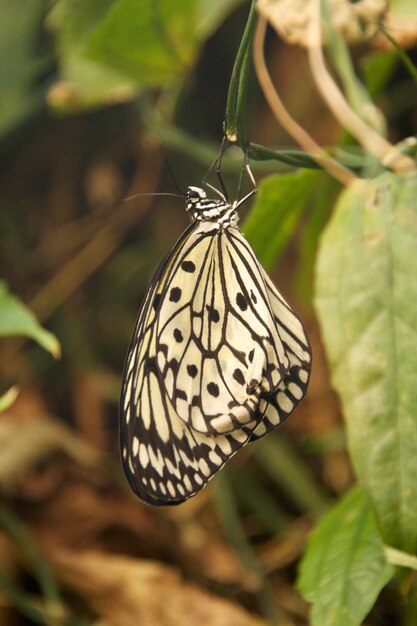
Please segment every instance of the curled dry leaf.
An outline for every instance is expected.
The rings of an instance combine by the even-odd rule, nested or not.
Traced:
[[[138,506],[134,500],[107,493],[102,493],[93,485],[88,484],[87,480],[81,481],[78,476],[77,480],[65,480],[53,499],[27,512],[31,530],[44,551],[52,554],[56,550],[67,550],[76,551],[82,548],[92,547],[137,555],[144,557],[152,556],[166,560],[177,560],[179,551],[177,536],[174,529],[163,517],[155,515],[154,511],[148,507]]]
[[[78,475],[76,482],[66,475],[52,499],[26,509],[27,522],[43,551],[74,550],[92,548],[133,555],[143,558],[157,558],[169,563],[174,563],[190,576],[201,578],[223,585],[236,587],[253,592],[254,585],[252,577],[242,565],[228,545],[218,537],[218,533],[190,521],[178,525],[157,510],[138,504],[135,500],[113,493],[103,492],[87,482],[93,478],[88,474],[82,481]]]
[[[109,555],[96,551],[87,551],[80,553],[62,551],[53,553],[52,565],[61,582],[82,598],[106,626],[136,626],[140,624],[156,626],[164,625],[177,626],[257,626],[266,626],[264,621],[250,614],[242,608],[227,600],[214,596],[183,580],[174,569],[155,561],[139,560],[121,556]]]
[[[388,8],[388,0],[362,0],[352,3],[348,0],[328,0],[331,21],[333,27],[342,32],[347,41],[352,44],[366,41],[377,33]],[[278,33],[287,43],[296,44],[307,47],[310,43],[311,0],[258,0],[257,7],[260,13],[268,20]]]

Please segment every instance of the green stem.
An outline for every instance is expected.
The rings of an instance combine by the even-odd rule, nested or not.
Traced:
[[[289,443],[281,437],[270,436],[262,441],[262,445],[253,448],[253,454],[259,466],[263,468],[287,495],[302,513],[307,513],[314,517],[319,517],[329,507],[329,498],[327,494],[316,481],[312,478],[308,468],[301,459],[292,449]]]
[[[253,38],[257,19],[257,15],[255,10],[256,0],[252,0],[251,6],[246,26],[236,58],[233,69],[227,97],[225,121],[225,134],[228,140],[236,143],[245,149],[246,145],[246,135],[244,121],[245,114],[248,79],[250,68],[252,45]]]
[[[190,156],[194,159],[205,165],[212,163],[218,154],[218,148],[214,145],[209,144],[170,123],[165,121],[163,117],[155,113],[147,97],[143,96],[138,101],[141,105],[136,109],[148,131],[159,144],[179,151]],[[302,167],[312,169],[321,169],[319,165],[312,159],[308,153],[294,149],[275,149],[254,143],[248,143],[244,148],[248,149],[250,158],[254,161],[263,162],[273,160],[292,168]],[[336,157],[339,162],[355,172],[361,172],[370,156],[365,157],[359,151],[357,155],[345,154],[340,151]],[[241,165],[234,160],[229,160],[226,153],[222,162],[223,171],[238,172]],[[261,168],[269,170],[271,166],[265,163]],[[242,94],[241,99],[245,100]],[[244,119],[241,115],[240,119]]]
[[[237,95],[236,110],[237,136],[238,144],[244,149],[248,143],[246,131],[246,109],[248,86],[249,73],[251,64],[251,48],[248,48],[244,57]]]
[[[293,167],[303,167],[313,169],[321,169],[321,166],[316,163],[310,156],[309,154],[299,150],[279,150],[271,148],[251,142],[248,146],[248,151],[250,159],[263,161],[273,159],[285,163]]]
[[[9,509],[0,505],[0,523],[14,538],[32,563],[33,568],[41,590],[47,604],[47,606],[51,608],[51,612],[61,612],[62,600],[53,574],[46,562],[42,558],[33,540],[17,516]]]
[[[247,538],[240,519],[233,494],[228,477],[227,468],[224,468],[222,472],[217,478],[217,483],[216,488],[212,490],[220,523],[223,527],[226,538],[231,546],[235,551],[244,566],[253,573],[260,583],[257,592],[258,599],[261,610],[270,622],[277,625],[287,623],[285,617],[276,602],[273,594],[265,578],[265,575]]]
[[[415,82],[417,83],[417,69],[414,65],[410,58],[388,31],[385,29],[384,25],[381,25],[381,30],[386,37],[394,47],[400,59],[408,71]]]
[[[4,570],[0,566],[0,587],[7,597],[10,604],[24,616],[28,618],[33,623],[46,625],[45,617],[42,612],[29,601],[27,595],[20,590],[9,577]]]
[[[376,130],[382,134],[386,134],[386,125],[384,117],[374,104],[369,93],[356,74],[354,68],[350,51],[345,39],[339,30],[333,27],[331,20],[328,1],[322,1],[322,17],[324,21],[324,30],[326,45],[327,59],[335,71],[342,85],[348,101],[355,113]]]

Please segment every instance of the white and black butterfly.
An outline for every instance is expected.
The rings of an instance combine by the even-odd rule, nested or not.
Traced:
[[[229,202],[225,194],[208,185],[220,198],[210,200],[203,188],[189,187],[186,194],[186,208],[191,218],[191,223],[159,266],[150,284],[138,317],[125,362],[120,409],[120,431],[123,466],[132,490],[145,502],[157,505],[179,504],[197,493],[239,448],[275,429],[298,405],[306,393],[311,367],[311,352],[307,337],[300,320],[269,278],[251,247],[237,227],[239,207],[256,189],[239,201]],[[245,168],[254,184],[248,163]]]

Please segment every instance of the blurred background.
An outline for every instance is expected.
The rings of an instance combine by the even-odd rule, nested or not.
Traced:
[[[275,434],[242,450],[203,492],[178,508],[160,509],[144,506],[130,491],[122,473],[118,449],[118,402],[124,358],[142,298],[155,268],[188,223],[181,199],[148,196],[125,201],[132,194],[175,190],[166,163],[167,159],[180,187],[198,185],[220,148],[228,84],[250,6],[242,1],[159,3],[105,0],[0,0],[0,190],[1,276],[10,291],[32,310],[41,324],[59,339],[62,357],[56,358],[26,337],[2,337],[0,355],[1,394],[18,384],[18,398],[0,417],[0,623],[5,626],[41,624],[120,625],[269,624],[307,625],[309,608],[295,588],[297,565],[315,521],[353,482],[337,400],[331,388],[312,303],[314,252],[339,187],[327,175],[315,173],[310,195],[280,238],[268,263],[272,277],[302,317],[313,345],[314,365],[308,396],[288,422]],[[287,45],[268,33],[267,60],[279,92],[292,114],[321,145],[333,146],[343,135],[321,100],[311,79],[304,49]],[[411,79],[392,51],[381,50],[375,43],[358,46],[353,53],[356,66],[387,118],[392,142],[412,133],[416,126],[416,91],[410,89]],[[270,147],[296,147],[272,116],[252,72],[248,89],[247,128],[249,139]],[[394,624],[396,602],[387,591],[366,623],[375,625]],[[224,165],[227,184],[234,190],[242,157],[232,150]],[[271,161],[252,164],[258,183],[269,174],[290,171],[285,165]]]

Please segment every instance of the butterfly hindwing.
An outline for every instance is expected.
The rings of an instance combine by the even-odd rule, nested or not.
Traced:
[[[184,251],[193,240],[194,226],[186,232],[157,270],[140,311],[126,360],[121,399],[121,452],[126,475],[133,490],[143,500],[152,504],[177,504],[187,499],[201,489],[235,452],[247,442],[256,424],[253,420],[247,427],[238,428],[228,434],[208,435],[197,431],[180,418],[173,407],[157,364],[157,329],[164,295],[169,294],[171,274],[177,271],[176,262],[180,262]]]
[[[289,361],[289,367],[285,377],[276,390],[268,399],[268,405],[261,421],[251,436],[250,441],[254,441],[274,430],[295,410],[306,394],[311,370],[312,356],[309,341],[303,326],[299,318],[277,289],[265,271],[263,270],[266,287],[274,315],[275,321]]]

